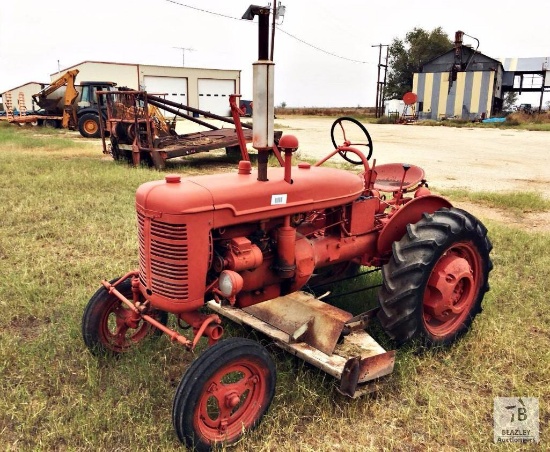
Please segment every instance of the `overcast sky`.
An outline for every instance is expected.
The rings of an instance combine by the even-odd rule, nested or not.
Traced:
[[[289,106],[374,106],[378,57],[377,43],[390,44],[393,38],[404,38],[406,32],[418,27],[428,30],[441,26],[453,41],[456,29],[479,39],[481,52],[493,58],[550,56],[550,0],[515,1],[509,0],[491,1],[379,0],[375,2],[364,0],[284,0],[286,15],[280,28],[296,38],[280,32],[276,33],[274,59],[276,64],[275,103],[285,102]],[[250,98],[252,90],[251,64],[257,59],[257,24],[210,14],[182,6],[187,5],[240,19],[252,0],[55,0],[3,0],[0,4],[0,92],[31,81],[49,82],[50,74],[86,60],[180,66],[185,56],[185,66],[242,70],[242,92],[244,98]],[[356,63],[329,55],[302,43],[298,39],[339,56],[360,62]],[[520,101],[538,103],[539,95],[523,95]],[[184,53],[175,47],[192,48]],[[545,101],[550,100],[550,94],[545,94]]]

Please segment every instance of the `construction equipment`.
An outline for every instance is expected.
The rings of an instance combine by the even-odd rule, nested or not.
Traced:
[[[275,364],[263,346],[248,339],[232,338],[221,341],[223,333],[220,315],[259,330],[284,349],[337,378],[339,391],[353,398],[371,389],[370,384],[393,371],[395,351],[385,351],[365,329],[376,318],[398,345],[416,339],[427,345],[444,346],[452,343],[469,329],[488,288],[491,244],[482,222],[429,190],[421,167],[403,163],[378,164],[372,159],[373,143],[365,127],[353,118],[340,118],[332,125],[331,138],[336,147],[315,164],[303,163],[293,166],[292,157],[299,147],[297,137],[283,134],[277,146],[284,157],[283,166],[268,168],[267,156],[273,145],[273,65],[260,45],[259,60],[254,65],[254,146],[258,151],[258,168],[253,170],[250,160],[239,161],[237,172],[184,178],[171,173],[162,180],[145,183],[137,189],[136,202],[139,250],[139,268],[109,282],[105,279],[84,310],[82,329],[84,343],[96,355],[123,353],[158,329],[191,351],[203,335],[211,347],[193,362],[181,380],[174,399],[172,417],[178,438],[192,449],[207,450],[222,442],[232,444],[261,421],[275,393]],[[325,292],[339,278],[362,266],[381,270],[382,283],[378,293],[379,307],[356,315],[323,302],[310,286],[322,286]],[[260,43],[268,41],[269,7],[251,6],[243,18],[259,17]],[[329,159],[338,155],[361,168],[358,173],[323,165]],[[167,312],[176,316],[180,327],[191,328],[192,336],[167,327]],[[215,313],[204,312],[205,304]],[[362,138],[352,132],[362,131]]]
[[[41,110],[23,111],[20,107],[20,113],[17,117],[13,115],[11,104],[7,105],[8,111],[8,121],[22,125],[28,123],[35,125],[47,125],[74,130],[78,129],[82,136],[89,138],[96,138],[100,136],[100,116],[105,119],[104,109],[98,104],[97,91],[104,91],[113,89],[116,84],[112,82],[85,81],[77,85],[75,83],[79,70],[69,70],[32,97],[34,103],[39,106]],[[19,105],[25,105],[23,93],[19,93]]]
[[[46,114],[50,116],[61,112],[61,127],[75,130],[77,123],[76,107],[75,102],[79,95],[75,85],[75,79],[79,72],[78,70],[68,71],[38,93],[32,96],[34,101],[38,105],[45,110]],[[49,97],[54,93],[58,92],[64,86],[64,93],[58,97]],[[58,107],[61,100],[61,108]]]

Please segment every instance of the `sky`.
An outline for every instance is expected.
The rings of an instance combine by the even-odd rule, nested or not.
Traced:
[[[501,0],[497,2],[463,0],[459,2],[427,0],[379,0],[375,2],[364,0],[282,0],[286,13],[276,32],[274,49],[275,73],[275,103],[295,107],[362,107],[375,105],[379,44],[390,44],[394,38],[403,39],[415,26],[428,30],[441,26],[452,41],[456,30],[460,30],[480,40],[479,51],[490,57],[550,57],[550,0],[531,0],[525,4],[516,0]],[[244,99],[252,97],[252,64],[257,58],[257,22],[239,20],[252,0],[71,0],[3,0],[0,4],[0,93],[30,81],[50,82],[50,74],[87,60],[179,66],[242,70],[241,89]],[[518,101],[538,104],[540,94],[523,94]],[[187,6],[219,14],[210,14]],[[550,93],[543,100],[550,101]],[[255,4],[266,5],[259,0]]]

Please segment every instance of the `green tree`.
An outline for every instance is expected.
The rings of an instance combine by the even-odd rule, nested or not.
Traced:
[[[401,99],[406,92],[412,91],[413,77],[413,72],[419,72],[423,64],[435,57],[447,52],[453,48],[453,43],[440,26],[430,31],[415,27],[412,31],[407,32],[404,40],[395,38],[389,47],[388,70],[388,78],[385,91],[385,98],[390,99],[397,98]]]
[[[513,106],[514,106],[518,98],[518,94],[515,92],[510,91],[505,93],[503,100],[503,105],[502,109],[505,111],[511,111]]]

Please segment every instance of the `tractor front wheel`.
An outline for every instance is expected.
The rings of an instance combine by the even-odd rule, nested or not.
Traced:
[[[382,269],[383,285],[379,293],[380,308],[378,317],[386,332],[400,344],[412,339],[419,339],[427,346],[444,346],[452,343],[468,330],[474,318],[481,310],[481,303],[485,293],[489,290],[488,277],[492,264],[489,256],[492,246],[487,236],[487,230],[479,220],[464,210],[443,208],[432,214],[427,214],[416,224],[408,226],[406,235],[393,245],[393,254],[389,262]]]
[[[114,355],[124,352],[151,335],[160,335],[162,332],[144,320],[135,318],[135,314],[113,294],[109,294],[105,287],[100,287],[89,301],[83,315],[82,326],[82,333],[85,344],[92,353],[99,356],[107,354]],[[131,277],[116,286],[117,290],[128,299],[132,299]],[[169,315],[163,311],[154,310],[147,313],[165,326]],[[113,279],[111,284],[119,280]]]
[[[276,379],[276,371],[273,361],[265,348],[252,340],[240,338],[231,338],[220,342],[207,350],[194,361],[185,374],[177,389],[173,405],[172,419],[178,438],[193,450],[208,451],[217,445],[234,443],[248,430],[255,428],[269,407],[274,395]]]

